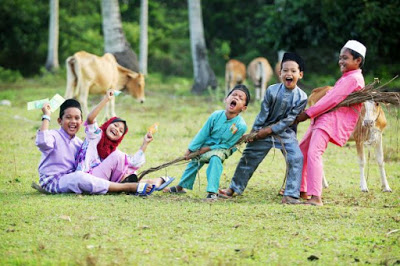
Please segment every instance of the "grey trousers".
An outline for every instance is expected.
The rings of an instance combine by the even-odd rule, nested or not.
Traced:
[[[253,142],[249,142],[246,147],[238,164],[231,182],[230,187],[236,194],[242,194],[254,172],[270,150],[272,148],[280,149],[283,153],[282,144],[278,141],[273,142],[269,136],[267,139],[258,140]],[[287,160],[288,173],[284,195],[296,198],[299,198],[300,194],[300,189],[302,174],[303,160],[303,156],[299,147],[297,140],[289,143],[284,143],[284,147],[287,153],[286,161]]]

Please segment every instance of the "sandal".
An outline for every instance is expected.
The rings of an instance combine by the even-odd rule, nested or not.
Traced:
[[[187,192],[183,189],[181,190],[178,190],[176,186],[171,186],[173,187],[169,187],[167,192],[170,193],[179,194],[183,194]]]
[[[159,187],[154,190],[159,191],[161,191],[162,190],[174,181],[175,179],[174,177],[166,176],[165,176],[160,177],[164,180],[164,184],[163,182]]]
[[[136,193],[133,195],[144,196],[148,196],[152,194],[155,190],[155,185],[151,185],[152,188],[151,189],[149,192],[146,192],[148,186],[150,186],[150,184],[144,183],[138,183],[138,185]]]

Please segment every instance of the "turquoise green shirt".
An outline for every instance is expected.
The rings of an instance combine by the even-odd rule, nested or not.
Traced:
[[[234,146],[237,142],[247,130],[247,126],[243,118],[239,115],[229,120],[227,118],[224,110],[219,110],[212,113],[206,122],[191,142],[189,146],[189,150],[194,151],[198,150],[202,147],[209,146],[211,150],[218,149],[228,149]]]

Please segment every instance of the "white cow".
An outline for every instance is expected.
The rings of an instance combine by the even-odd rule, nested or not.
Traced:
[[[119,65],[113,55],[109,53],[107,53],[101,57],[88,53],[84,51],[80,51],[67,58],[66,62],[67,74],[67,85],[65,94],[65,98],[78,98],[78,99],[82,105],[84,114],[88,113],[87,99],[89,94],[105,94],[106,90],[111,88],[118,91],[126,88],[131,95],[142,103],[145,101],[144,90],[145,83],[143,75],[130,70]],[[112,116],[115,116],[115,100],[113,99],[110,103],[111,106],[106,106],[106,118],[110,117],[110,111]]]

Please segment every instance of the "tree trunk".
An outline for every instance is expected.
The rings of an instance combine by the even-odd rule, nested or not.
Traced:
[[[54,71],[59,69],[58,52],[59,30],[59,0],[50,0],[50,9],[49,28],[48,51],[47,55],[46,64],[45,66],[48,71],[54,72]]]
[[[101,3],[104,40],[105,52],[111,53],[115,56],[118,63],[123,66],[136,72],[139,72],[137,57],[135,53],[126,39],[122,27],[122,25],[118,0],[102,0]]]
[[[140,71],[142,74],[147,75],[147,69],[148,47],[148,0],[141,0],[141,4],[140,25],[140,40],[139,61],[139,67]]]
[[[189,16],[190,37],[191,43],[191,49],[193,65],[194,79],[194,83],[192,87],[192,92],[196,94],[200,94],[207,90],[207,86],[211,86],[214,90],[217,86],[217,81],[214,73],[209,64],[207,55],[207,51],[205,43],[200,0],[188,0]]]

